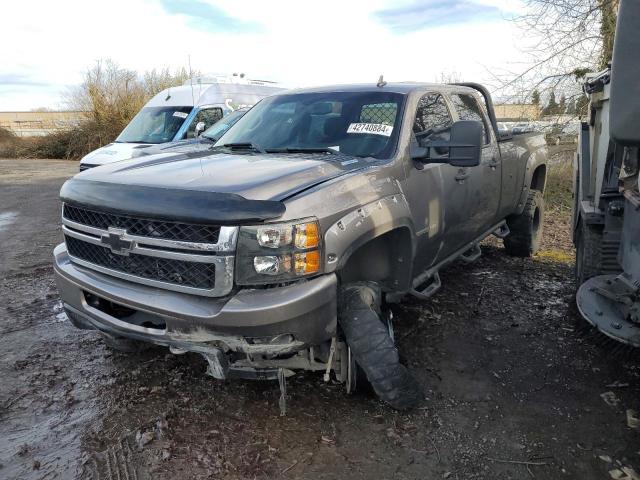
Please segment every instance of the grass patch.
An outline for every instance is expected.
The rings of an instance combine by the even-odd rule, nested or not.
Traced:
[[[573,151],[563,151],[551,157],[547,167],[547,180],[545,194],[545,202],[547,210],[558,214],[570,216],[573,208]]]
[[[565,251],[557,250],[540,250],[535,256],[536,259],[556,263],[573,264],[574,260],[574,255]]]

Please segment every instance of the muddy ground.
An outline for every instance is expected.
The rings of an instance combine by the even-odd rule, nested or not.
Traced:
[[[221,382],[204,375],[205,363],[196,355],[175,356],[160,347],[135,356],[110,352],[96,333],[74,330],[61,311],[50,264],[51,250],[60,240],[58,190],[63,181],[78,169],[74,161],[0,161],[0,396],[0,479],[176,479],[180,478],[251,479],[273,478],[374,479],[606,479],[611,470],[627,467],[640,471],[640,431],[627,427],[626,409],[640,410],[640,356],[589,331],[578,317],[573,302],[572,249],[566,211],[553,210],[547,217],[543,252],[534,259],[509,259],[497,241],[485,242],[483,257],[472,265],[455,264],[442,274],[444,287],[429,303],[409,299],[394,310],[399,347],[429,399],[422,408],[407,414],[394,412],[366,393],[349,397],[340,385],[323,383],[321,374],[299,375],[288,383],[288,416],[279,416],[277,383]]]

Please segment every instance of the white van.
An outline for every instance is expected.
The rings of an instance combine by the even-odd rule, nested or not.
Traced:
[[[181,86],[168,88],[154,96],[131,121],[114,142],[97,149],[83,157],[80,163],[80,170],[134,157],[134,151],[163,143],[194,138],[229,113],[237,109],[253,105],[263,98],[283,90],[269,82],[246,79],[238,76],[228,77],[202,78],[190,80]]]

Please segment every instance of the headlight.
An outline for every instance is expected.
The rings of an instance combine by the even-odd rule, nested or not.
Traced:
[[[240,285],[249,285],[275,283],[292,280],[321,272],[321,239],[319,225],[315,219],[283,223],[278,223],[255,226],[241,227],[239,233],[236,261],[236,282]]]

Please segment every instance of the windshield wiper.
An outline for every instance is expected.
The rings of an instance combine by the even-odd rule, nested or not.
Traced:
[[[265,152],[259,147],[249,142],[243,142],[241,143],[231,143],[223,144],[222,147],[228,148],[232,150],[248,150],[255,151],[261,153]]]
[[[330,148],[324,147],[311,147],[307,148],[303,147],[288,147],[284,148],[265,149],[265,153],[322,153],[339,154],[339,151]]]

